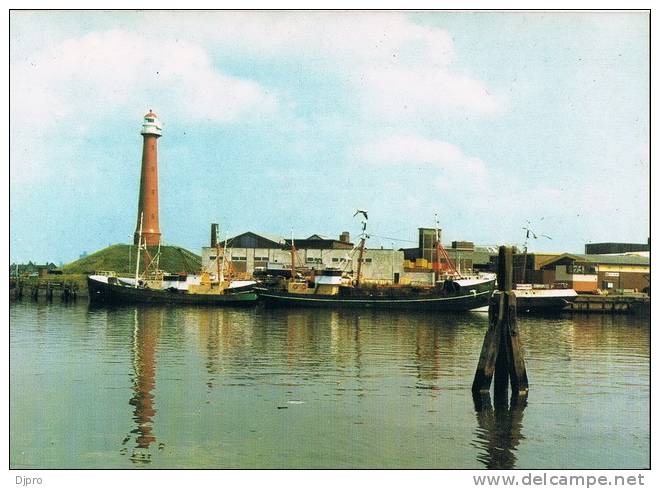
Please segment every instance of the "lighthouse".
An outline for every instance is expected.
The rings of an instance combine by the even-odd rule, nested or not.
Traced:
[[[142,243],[151,246],[158,245],[160,241],[158,187],[157,140],[162,134],[162,125],[154,111],[150,110],[144,117],[141,133],[143,137],[143,147],[140,186],[136,229],[134,236],[134,244],[139,244],[140,238],[140,228],[142,228]]]

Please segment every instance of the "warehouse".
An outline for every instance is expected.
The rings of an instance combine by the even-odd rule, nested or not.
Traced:
[[[550,284],[555,283],[561,283],[580,292],[589,293],[604,292],[645,292],[650,291],[650,261],[649,257],[634,254],[620,255],[579,255],[565,253],[543,264],[541,268],[543,272],[543,283]]]
[[[268,234],[246,232],[227,240],[226,259],[230,261],[234,272],[251,275],[256,271],[270,269],[291,269],[291,240]],[[330,238],[315,234],[306,238],[294,239],[297,259],[296,268],[314,269],[333,268],[343,269],[350,273],[357,270],[358,253],[347,232],[343,232],[338,239]],[[403,251],[390,249],[373,249],[365,248],[362,260],[361,274],[364,279],[398,283],[403,276]],[[202,248],[202,265],[204,269],[211,271],[215,269],[219,246]]]

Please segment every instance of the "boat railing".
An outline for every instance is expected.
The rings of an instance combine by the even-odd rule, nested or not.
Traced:
[[[114,271],[99,270],[94,272],[95,275],[110,277],[116,277],[117,275],[118,274]]]

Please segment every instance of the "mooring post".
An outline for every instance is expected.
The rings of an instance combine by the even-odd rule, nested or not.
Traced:
[[[495,397],[502,399],[507,397],[500,394],[506,394],[509,379],[512,389],[512,397],[528,393],[528,382],[516,317],[516,299],[513,289],[513,251],[511,247],[501,246],[499,252],[497,280],[499,289],[494,293],[489,306],[489,327],[485,336],[472,387],[472,391],[475,396],[489,391],[493,376],[495,374]]]

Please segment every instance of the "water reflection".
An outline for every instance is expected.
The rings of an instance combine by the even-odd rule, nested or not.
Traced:
[[[486,315],[445,315],[390,311],[201,308],[187,307],[130,307],[102,308],[38,306],[14,304],[11,318],[12,386],[11,409],[11,463],[25,467],[125,468],[129,467],[182,468],[500,468],[639,467],[648,466],[649,325],[627,317],[588,316],[552,320],[520,317],[520,326],[533,397],[528,404],[480,400],[473,406],[470,389],[487,322]],[[83,413],[78,418],[61,415],[77,409]]]
[[[210,392],[216,382],[216,378],[221,371],[220,356],[222,333],[225,328],[225,315],[219,314],[215,311],[205,309],[199,310],[199,321],[198,326],[200,338],[200,346],[206,357],[204,365],[208,376],[206,384]]]
[[[134,311],[134,323],[132,353],[133,368],[132,383],[133,395],[128,403],[134,406],[133,419],[136,426],[123,441],[125,445],[134,437],[135,445],[129,459],[136,464],[143,464],[150,463],[151,459],[150,446],[156,442],[154,431],[153,419],[156,413],[154,392],[156,381],[156,362],[157,346],[162,327],[163,317],[163,311],[159,308],[139,308]]]
[[[418,381],[415,387],[434,391],[439,391],[440,370],[441,366],[440,337],[438,330],[435,328],[416,327],[415,350],[415,355],[417,366],[417,375]],[[431,394],[435,397],[436,393]]]
[[[474,444],[480,450],[476,459],[489,469],[512,469],[516,467],[516,450],[521,441],[525,438],[522,432],[523,411],[527,405],[527,396],[512,396],[509,402],[505,396],[496,396],[494,409],[491,403],[490,392],[475,394],[473,398],[478,426],[474,433],[475,437]]]

